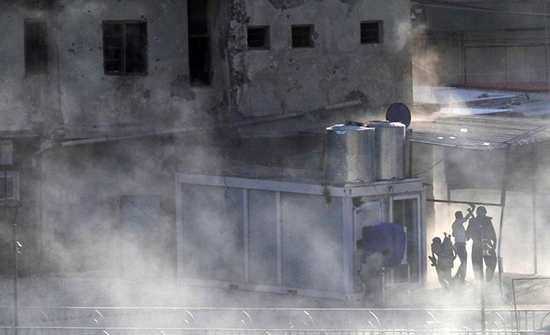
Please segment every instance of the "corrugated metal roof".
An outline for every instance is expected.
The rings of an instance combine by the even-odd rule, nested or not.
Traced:
[[[509,144],[513,146],[521,145],[543,141],[550,140],[550,120],[501,117],[474,116],[454,117],[439,116],[432,120],[420,120],[412,123],[413,134],[411,139],[413,142],[452,147],[482,150],[491,150],[504,148]]]

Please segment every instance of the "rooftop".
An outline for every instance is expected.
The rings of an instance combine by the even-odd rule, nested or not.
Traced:
[[[411,141],[420,143],[468,149],[487,150],[492,150],[504,148],[508,145],[515,146],[550,140],[550,121],[541,119],[470,115],[466,116],[449,116],[438,114],[434,119],[413,121],[411,125],[413,132]]]

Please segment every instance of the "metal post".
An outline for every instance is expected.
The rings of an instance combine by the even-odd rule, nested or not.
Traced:
[[[535,190],[532,197],[533,205],[532,211],[533,221],[533,242],[534,260],[533,258],[534,266],[534,275],[538,274],[538,262],[537,231],[537,220],[536,215],[537,217],[536,202],[536,190]]]
[[[18,335],[18,328],[19,324],[18,317],[18,271],[19,273],[18,264],[18,259],[19,247],[17,227],[17,217],[18,209],[16,208],[15,216],[13,223],[13,234],[14,238],[13,243],[14,265],[14,276],[13,274],[14,281],[13,290],[14,290],[13,294],[14,302],[13,300],[14,310],[13,316],[14,318],[14,335]],[[7,203],[7,187],[6,189],[6,205]]]
[[[249,233],[250,235],[249,228],[249,193],[247,188],[243,188],[243,227],[244,237],[243,235],[244,241],[244,273],[245,283],[248,284],[250,283],[250,242]]]
[[[409,141],[412,136],[412,129],[407,131],[408,141],[408,177],[411,178],[413,177],[412,173],[413,169],[413,142]]]
[[[282,243],[282,207],[281,192],[276,192],[276,216],[277,238],[277,286],[283,286],[283,261],[282,256],[283,258]]]
[[[537,240],[537,200],[536,202],[537,196],[537,172],[536,149],[536,144],[531,144],[531,159],[532,169],[531,173],[532,185],[532,213],[533,235],[533,249],[534,255],[533,259],[534,271],[534,275],[538,274],[538,263]]]
[[[506,203],[506,193],[508,180],[509,160],[510,153],[511,149],[511,145],[509,143],[506,148],[505,155],[505,165],[503,175],[501,194],[501,199],[500,203],[501,207],[500,219],[497,246],[497,260],[499,276],[499,282],[500,292],[503,296],[503,282],[502,278],[503,268],[501,252],[502,241],[503,231],[504,211]]]
[[[486,206],[497,207],[501,207],[501,203],[490,203],[471,201],[462,201],[452,200],[432,199],[426,199],[426,202],[442,203],[449,204],[460,204],[469,205],[473,203],[474,203],[478,206]]]
[[[481,314],[481,330],[483,335],[485,335],[486,329],[486,312],[485,289],[485,281],[484,270],[485,270],[483,265],[484,263],[483,259],[484,255],[483,256],[484,233],[483,226],[479,224],[479,228],[481,232],[482,253],[481,274],[480,286],[479,288],[480,292]]]
[[[447,216],[446,220],[450,220],[451,223],[453,221],[453,217],[451,211],[451,196],[452,196],[451,192],[452,192],[447,182]]]
[[[386,288],[386,271],[384,271],[383,270],[381,279],[382,281],[382,304],[385,305],[386,303],[386,293],[387,295]]]
[[[517,279],[512,279],[512,285],[513,297],[514,307],[516,326],[518,332],[520,330],[519,325],[519,320],[517,307],[517,303],[515,287],[515,280]]]
[[[18,318],[18,259],[19,247],[17,229],[17,221],[18,207],[16,207],[15,214],[13,221],[13,247],[12,247],[14,267],[13,280],[13,334],[16,335],[18,334],[18,327],[19,323]],[[4,190],[5,194],[4,201],[4,207],[7,212],[9,198],[8,195],[8,173],[5,169],[3,172],[4,182]],[[14,185],[15,188],[15,182]]]

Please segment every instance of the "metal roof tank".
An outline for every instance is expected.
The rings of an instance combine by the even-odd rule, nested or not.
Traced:
[[[347,122],[349,123],[335,125],[327,128],[327,135],[325,163],[326,183],[333,184],[366,183],[375,182],[375,130],[371,128],[365,127],[360,123]]]
[[[406,126],[400,122],[378,121],[372,121],[367,126],[375,129],[376,157],[376,180],[405,179],[405,155],[406,133]]]

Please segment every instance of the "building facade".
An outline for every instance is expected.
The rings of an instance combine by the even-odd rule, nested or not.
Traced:
[[[367,120],[394,102],[412,101],[412,52],[409,2],[366,1],[248,0],[97,1],[71,0],[13,0],[0,3],[1,54],[0,59],[0,133],[2,140],[3,169],[17,176],[18,219],[26,252],[22,257],[27,272],[91,272],[112,274],[115,267],[122,275],[159,276],[163,267],[175,270],[174,234],[175,224],[175,174],[182,170],[203,171],[241,163],[285,167],[290,164],[307,165],[303,154],[322,151],[321,138],[297,136],[262,139],[263,130],[305,129],[315,114],[315,125],[340,120],[352,111]],[[3,221],[3,236],[11,236],[8,220]],[[140,258],[143,269],[119,264],[131,264]],[[254,132],[253,140],[239,135]],[[4,208],[11,213],[15,215],[15,206]],[[303,157],[291,163],[287,157]]]
[[[547,83],[550,77],[548,68],[549,58],[548,47],[549,43],[548,30],[549,25],[547,17],[550,10],[546,2],[514,2],[448,1],[443,5],[421,0],[415,2],[412,9],[414,32],[414,68],[415,84],[442,85],[468,85],[504,83]],[[518,86],[529,90],[530,86]]]

